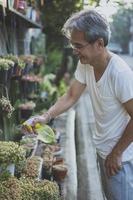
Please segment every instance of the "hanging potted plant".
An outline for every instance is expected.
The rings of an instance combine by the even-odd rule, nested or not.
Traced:
[[[16,143],[11,141],[7,142],[8,141],[0,141],[0,173],[4,173],[2,172],[8,171],[13,175],[14,175],[15,167],[16,164],[25,159],[25,150],[20,146]]]
[[[1,135],[2,139],[7,140],[11,139],[10,138],[10,131],[11,133],[10,127],[10,123],[12,115],[15,109],[11,104],[10,100],[9,100],[7,87],[6,87],[2,84],[0,84],[0,110],[2,121],[1,119],[2,129],[3,130]]]
[[[23,75],[25,75],[29,73],[33,68],[33,64],[35,57],[34,55],[23,55],[19,56],[19,60],[20,58],[22,62],[23,61],[25,63],[25,67],[23,71]]]
[[[44,61],[43,57],[39,56],[40,57],[36,57],[34,60],[33,65],[34,72],[35,74],[39,74],[40,70],[41,67],[44,62]]]
[[[9,54],[3,57],[6,59],[8,59],[12,61],[13,62],[14,62],[13,72],[12,75],[13,77],[17,77],[22,75],[22,72],[25,66],[25,63],[22,59],[15,55]]]
[[[8,70],[14,66],[14,62],[8,59],[2,58],[0,58],[0,83],[4,85],[6,85],[8,81]]]
[[[20,118],[25,119],[27,119],[31,116],[36,105],[33,101],[29,101],[25,103],[19,105],[20,114]]]

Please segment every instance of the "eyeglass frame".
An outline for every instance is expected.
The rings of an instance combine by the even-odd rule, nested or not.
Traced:
[[[79,46],[75,47],[77,46],[75,45],[70,42],[70,45],[73,50],[81,50],[89,45],[91,43],[87,43],[84,45],[78,44],[82,46],[77,47]]]

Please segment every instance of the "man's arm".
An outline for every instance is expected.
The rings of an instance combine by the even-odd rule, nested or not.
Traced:
[[[122,136],[118,142],[115,146],[112,151],[107,157],[105,161],[105,165],[107,174],[109,176],[115,175],[121,168],[121,160],[122,154],[127,147],[133,142],[133,99],[132,99],[127,102],[123,104],[123,105],[130,116],[131,118],[128,124],[127,125],[125,130]]]
[[[67,92],[66,94],[59,98],[57,102],[48,110],[48,112],[52,118],[56,118],[55,117],[69,109],[70,107],[74,105],[81,95],[84,90],[86,86],[87,85],[83,84],[76,80],[74,80]]]
[[[87,85],[83,84],[76,80],[74,80],[71,85],[66,94],[59,98],[55,104],[45,113],[43,115],[34,117],[32,121],[32,118],[29,123],[32,126],[34,126],[37,122],[42,123],[46,123],[52,118],[54,118],[60,114],[64,112],[74,105],[81,95],[84,90],[86,86]]]

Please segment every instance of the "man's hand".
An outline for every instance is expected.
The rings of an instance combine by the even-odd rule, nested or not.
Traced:
[[[119,171],[119,169],[120,171],[122,167],[122,163],[121,159],[122,155],[114,150],[106,157],[105,163],[106,173],[108,177],[112,176],[118,173]]]
[[[27,133],[27,132],[32,134],[33,133],[35,132],[35,126],[37,123],[44,124],[48,123],[50,119],[50,117],[48,113],[46,112],[45,114],[38,116],[33,117],[24,122],[22,128],[22,132]]]

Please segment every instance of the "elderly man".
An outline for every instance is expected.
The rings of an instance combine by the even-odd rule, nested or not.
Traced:
[[[93,136],[94,143],[96,147],[100,163],[102,174],[104,173],[104,182],[106,178],[106,187],[104,190],[108,200],[133,200],[133,123],[133,73],[126,63],[117,55],[110,52],[106,47],[110,37],[110,31],[108,23],[104,17],[94,10],[86,10],[73,14],[66,22],[63,28],[63,32],[69,40],[74,53],[78,56],[79,60],[77,68],[75,72],[75,79],[66,94],[59,99],[47,112],[40,116],[35,117],[29,122],[33,127],[37,122],[46,123],[52,118],[54,118],[68,109],[77,101],[86,87],[87,85],[92,103],[95,118],[96,130]]]

